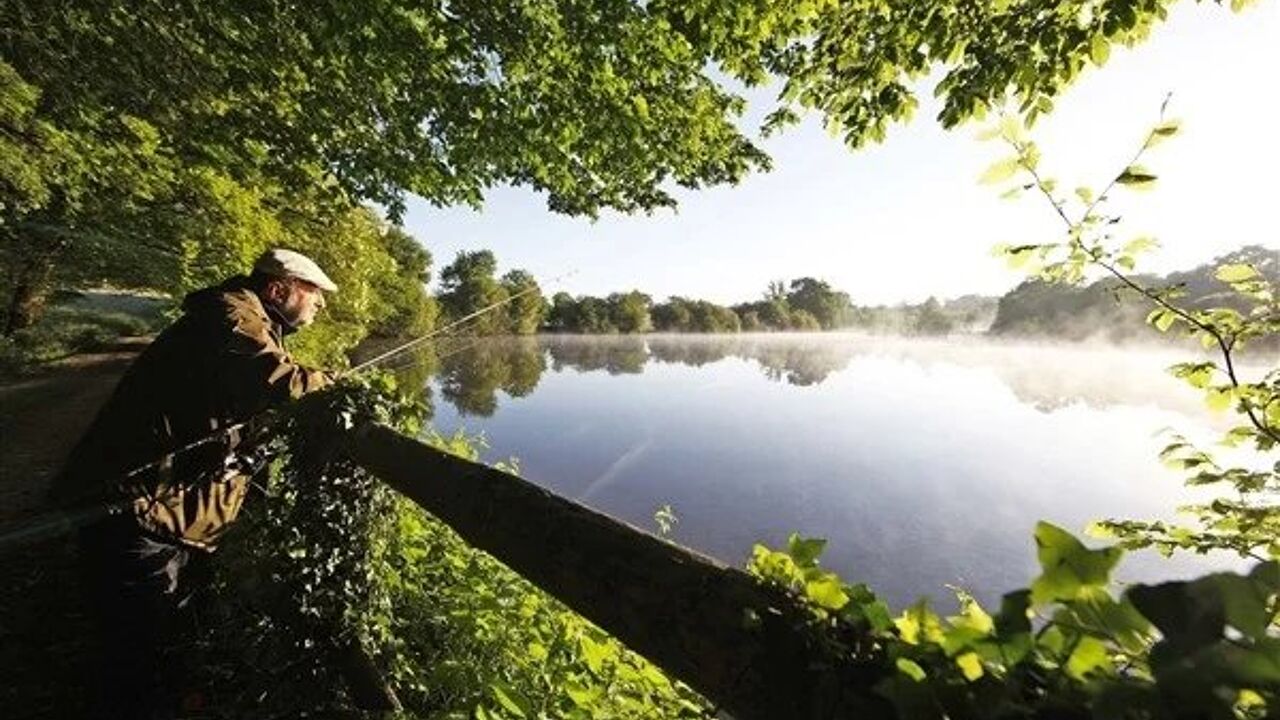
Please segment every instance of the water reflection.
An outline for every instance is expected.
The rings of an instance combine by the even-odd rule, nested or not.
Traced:
[[[603,370],[610,375],[631,374],[641,374],[650,356],[645,338],[632,336],[614,338],[592,339],[573,337],[552,336],[542,340],[552,359],[552,366],[557,373],[567,368],[583,372]]]
[[[427,387],[433,377],[443,398],[464,415],[490,417],[499,406],[498,390],[516,398],[531,394],[548,368],[557,374],[570,370],[585,373],[602,371],[611,376],[642,374],[651,363],[701,368],[733,358],[749,361],[770,381],[803,387],[820,385],[862,356],[887,357],[923,368],[960,367],[992,374],[1022,402],[1042,412],[1053,412],[1079,403],[1098,410],[1118,405],[1153,406],[1193,416],[1202,410],[1199,397],[1165,374],[1162,369],[1187,357],[1164,348],[1145,352],[1084,346],[989,343],[985,341],[897,339],[835,334],[793,335],[740,335],[726,336],[663,335],[604,337],[558,336],[470,339],[453,337],[400,358],[396,371],[405,387]]]
[[[489,417],[497,410],[498,402],[496,391],[500,389],[510,397],[525,397],[533,392],[547,367],[546,354],[535,337],[516,337],[494,341],[482,340],[439,351],[438,368],[436,378],[441,396],[464,415]]]
[[[1198,432],[1212,423],[1196,395],[1160,371],[1179,356],[1134,351],[956,341],[897,340],[838,334],[718,336],[550,337],[444,342],[436,351],[437,429],[448,434],[460,427],[487,435],[495,458],[518,457],[525,477],[566,498],[578,500],[640,526],[651,527],[654,510],[669,504],[681,519],[673,539],[738,565],[757,541],[781,544],[792,530],[830,539],[829,567],[871,583],[900,605],[920,594],[944,595],[946,582],[983,590],[990,601],[1033,575],[1036,561],[1029,539],[1035,520],[1044,518],[1075,531],[1099,517],[1163,517],[1192,498],[1155,459],[1160,443],[1151,433],[1167,425]],[[1127,579],[1168,577],[1163,562],[1135,563]]]

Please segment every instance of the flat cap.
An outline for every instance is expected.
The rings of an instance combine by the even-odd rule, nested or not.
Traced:
[[[275,277],[290,277],[308,282],[327,292],[337,292],[337,286],[321,269],[314,261],[300,253],[286,249],[274,248],[263,253],[255,262],[253,268],[254,272]]]

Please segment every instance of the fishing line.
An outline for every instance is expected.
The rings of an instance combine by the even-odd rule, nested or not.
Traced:
[[[358,373],[383,361],[419,345],[436,336],[449,331],[464,323],[477,318],[522,296],[541,289],[536,284],[489,305],[481,308],[445,326],[417,338],[412,339],[348,370],[343,375]],[[576,269],[562,275],[549,280],[548,284],[558,284],[563,280],[577,273]]]

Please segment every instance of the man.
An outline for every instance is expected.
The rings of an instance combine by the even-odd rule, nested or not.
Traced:
[[[296,252],[276,248],[260,256],[251,273],[190,294],[183,301],[183,316],[158,336],[134,362],[76,448],[55,485],[55,499],[62,504],[102,503],[113,508],[112,515],[81,531],[80,548],[87,594],[101,629],[100,661],[95,680],[102,685],[92,711],[96,716],[137,718],[161,715],[179,689],[159,679],[161,650],[177,633],[205,558],[239,513],[253,468],[244,467],[235,452],[246,422],[268,408],[331,384],[330,374],[298,365],[284,349],[282,337],[312,322],[336,286],[312,260]]]

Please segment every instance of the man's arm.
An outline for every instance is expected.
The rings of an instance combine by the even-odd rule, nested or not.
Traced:
[[[332,384],[334,375],[326,371],[304,367],[293,360],[272,334],[271,327],[266,321],[256,318],[240,318],[232,329],[225,350],[225,370],[222,381],[232,401],[232,407],[238,416],[251,415],[269,406],[293,399]]]

